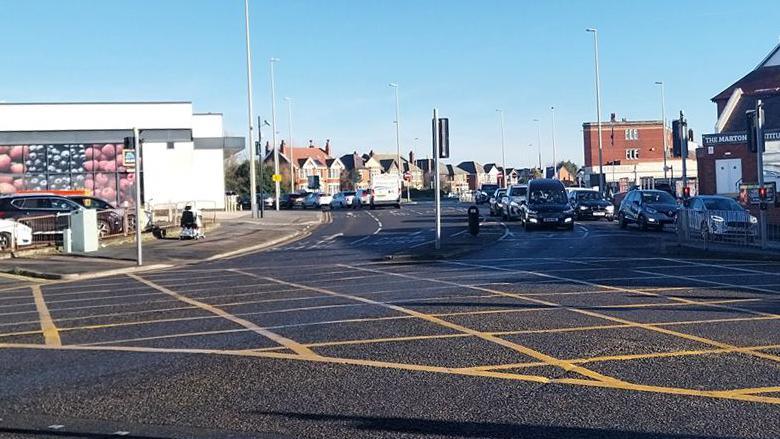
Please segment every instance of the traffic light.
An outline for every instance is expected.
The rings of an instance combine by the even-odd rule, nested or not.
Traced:
[[[683,186],[683,198],[686,199],[690,198],[691,192],[690,188],[689,186],[685,186],[684,188]]]
[[[133,137],[125,137],[124,140],[124,149],[129,150],[134,150],[135,148],[135,138]]]
[[[682,142],[683,138],[681,125],[680,120],[673,120],[672,123],[673,155],[675,157],[682,157]]]
[[[758,188],[758,193],[760,204],[760,209],[762,210],[766,210],[767,208],[767,203],[768,193],[766,185]]]
[[[747,144],[750,152],[755,153],[758,151],[758,139],[755,134],[756,134],[756,126],[757,122],[756,117],[756,110],[750,110],[746,112],[746,122]],[[762,152],[765,152],[764,142],[760,142],[762,143]]]
[[[449,151],[450,147],[449,138],[449,122],[448,118],[439,118],[438,122],[439,140],[439,158],[449,158]]]

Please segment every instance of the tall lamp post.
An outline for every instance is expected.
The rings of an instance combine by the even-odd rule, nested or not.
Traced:
[[[535,121],[537,125],[537,137],[538,159],[538,165],[541,172],[542,170],[542,158],[541,152],[542,148],[541,143],[541,123],[540,119],[533,119],[534,123]]]
[[[245,0],[245,24],[246,58],[247,80],[248,121],[248,140],[247,144],[249,148],[250,203],[251,211],[251,216],[256,219],[258,216],[258,209],[256,188],[257,184],[256,177],[256,171],[255,146],[253,142],[253,106],[251,56],[249,21],[249,11],[248,0]]]
[[[288,159],[290,166],[290,193],[293,193],[295,190],[295,180],[293,163],[294,159],[293,134],[292,111],[292,98],[288,97],[284,97],[284,99],[287,103],[288,109],[288,146],[289,150]]]
[[[269,60],[270,68],[271,94],[272,104],[272,137],[274,156],[274,175],[279,175],[279,153],[277,141],[276,110],[274,66],[280,60],[277,58],[272,58]],[[280,208],[279,204],[280,202],[280,181],[275,181],[275,205],[277,212]]]
[[[664,81],[656,81],[655,84],[660,86],[661,99],[661,103],[663,134],[663,147],[664,151],[663,156],[663,165],[664,179],[668,184],[668,168],[667,163],[668,149],[666,129],[665,104],[665,96]]]
[[[399,171],[399,181],[400,189],[402,189],[403,183],[403,175],[404,171],[402,165],[400,157],[400,110],[399,89],[399,85],[396,83],[390,83],[389,86],[394,88],[395,94],[395,119],[396,137],[397,157],[396,161]]]
[[[593,33],[594,39],[594,49],[595,71],[596,102],[597,112],[598,145],[599,149],[598,155],[599,159],[599,192],[604,195],[604,176],[603,172],[602,143],[601,105],[600,86],[599,54],[598,30],[594,28],[589,28],[585,31]]]
[[[501,146],[502,168],[502,174],[503,178],[502,181],[502,185],[505,189],[507,186],[507,177],[505,155],[505,147],[504,124],[504,111],[501,109],[496,109],[496,112],[498,112],[500,117],[499,121],[500,123],[500,140]]]
[[[558,172],[556,160],[556,140],[555,133],[556,129],[555,122],[555,107],[553,106],[551,107],[552,119],[552,146],[553,162],[554,178],[558,180]]]

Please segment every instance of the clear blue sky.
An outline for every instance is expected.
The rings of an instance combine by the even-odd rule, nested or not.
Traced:
[[[497,107],[506,110],[507,164],[522,167],[536,163],[534,118],[541,118],[545,162],[550,159],[551,105],[556,105],[558,156],[582,163],[581,122],[595,119],[592,36],[583,29],[594,26],[600,30],[603,118],[614,112],[631,119],[659,119],[660,99],[655,80],[666,81],[667,118],[684,108],[697,135],[713,130],[716,107],[708,100],[754,67],[778,42],[780,14],[776,1],[589,1],[287,0],[268,1],[250,0],[256,112],[271,121],[268,58],[277,56],[277,125],[281,136],[287,138],[286,95],[294,98],[294,132],[297,143],[330,138],[337,154],[356,150],[394,151],[394,96],[388,82],[400,83],[403,153],[414,147],[419,158],[430,152],[430,119],[433,106],[450,119],[453,160],[500,161]],[[243,0],[0,0],[0,100],[11,102],[165,100],[192,100],[196,111],[224,112],[227,133],[246,136]]]

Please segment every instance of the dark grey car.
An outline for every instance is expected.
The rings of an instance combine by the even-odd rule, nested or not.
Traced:
[[[620,227],[625,229],[627,225],[633,223],[638,225],[641,230],[645,231],[651,228],[658,230],[662,230],[665,225],[674,224],[676,220],[677,212],[679,208],[675,199],[668,192],[657,190],[633,190],[627,194],[621,203],[618,215],[618,220]]]

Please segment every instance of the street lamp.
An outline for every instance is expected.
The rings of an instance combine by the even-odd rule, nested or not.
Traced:
[[[667,174],[668,170],[667,161],[668,148],[666,130],[665,105],[665,96],[664,81],[656,81],[655,84],[660,85],[661,101],[662,121],[663,131],[662,129],[663,141],[663,166],[664,178],[668,184]]]
[[[588,32],[593,33],[594,39],[595,72],[596,101],[597,111],[598,146],[599,148],[599,191],[602,195],[604,192],[604,185],[603,181],[604,177],[603,170],[602,145],[601,105],[600,86],[599,57],[598,29],[593,28],[589,28],[585,30]]]
[[[533,120],[537,125],[537,137],[538,159],[538,165],[541,172],[542,169],[541,148],[541,123],[540,119],[533,119]]]
[[[552,119],[552,144],[553,162],[554,178],[557,179],[558,177],[558,172],[556,160],[556,140],[555,133],[556,129],[555,124],[555,107],[553,106],[551,107]]]
[[[502,185],[505,189],[507,186],[507,175],[506,171],[505,150],[504,122],[504,111],[501,109],[496,109],[496,112],[498,112],[500,117],[500,138],[501,146],[502,168],[502,172],[503,176]]]
[[[288,106],[288,144],[289,151],[288,156],[288,160],[290,164],[290,193],[293,193],[295,190],[295,180],[293,163],[294,159],[293,136],[292,111],[292,98],[288,97],[282,98],[287,102]]]
[[[389,86],[394,88],[395,94],[395,118],[396,136],[397,158],[397,163],[401,179],[399,179],[399,184],[402,188],[402,177],[403,171],[400,156],[400,116],[399,85],[396,83],[390,83]]]
[[[277,58],[270,58],[269,62],[270,66],[271,95],[272,103],[272,136],[274,156],[274,175],[279,175],[279,154],[277,142],[276,111],[274,65],[280,60]],[[279,205],[280,201],[280,182],[275,180],[275,198],[276,210],[278,211],[280,207]]]
[[[253,143],[253,108],[252,85],[251,54],[249,20],[249,11],[248,0],[245,0],[245,34],[246,56],[247,82],[248,120],[248,140],[247,145],[249,149],[250,198],[251,215],[254,220],[258,217],[258,210],[256,188],[257,183],[256,178],[255,147]]]

